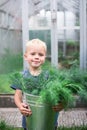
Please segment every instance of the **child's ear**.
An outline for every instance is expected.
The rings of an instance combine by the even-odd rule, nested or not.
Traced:
[[[24,59],[27,60],[27,56],[28,55],[24,54]]]

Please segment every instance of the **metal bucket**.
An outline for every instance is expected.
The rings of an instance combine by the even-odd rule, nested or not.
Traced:
[[[27,103],[28,103],[28,106],[29,104],[32,111],[32,115],[28,117],[26,117],[26,122],[28,130],[54,130],[54,128],[55,114],[56,114],[50,106],[46,104],[43,104],[37,103],[37,101],[39,97],[40,96],[37,96],[25,93],[24,95],[25,95]]]

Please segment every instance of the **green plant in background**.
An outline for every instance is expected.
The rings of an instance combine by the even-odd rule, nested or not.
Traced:
[[[7,124],[3,121],[0,121],[0,130],[13,130],[13,127],[6,125]]]
[[[14,91],[8,86],[10,86],[9,79],[9,74],[1,74],[0,77],[0,94],[5,93],[3,94],[8,93],[14,93]]]
[[[7,125],[5,121],[3,120],[4,121],[0,121],[0,130],[23,130],[23,128],[19,128],[21,127],[17,128],[13,126]]]
[[[0,93],[13,93],[12,89],[10,89],[9,84],[9,73],[14,72],[16,70],[20,71],[21,70],[23,65],[22,54],[13,54],[9,49],[5,49],[4,53],[0,58]]]
[[[74,46],[72,45],[76,46],[79,45],[77,44],[79,43],[73,40],[69,40],[67,41],[67,45],[69,45]]]
[[[75,64],[76,61],[78,61],[78,68],[79,66],[79,42],[77,41],[70,40],[66,41],[66,48],[65,53],[66,51],[65,55],[63,55],[63,51],[62,50],[60,51],[59,49],[59,61],[64,68],[69,68],[74,64]]]
[[[61,60],[62,69],[63,68],[69,69],[73,66],[79,67],[79,61],[76,59],[72,59],[74,58],[70,59],[64,58],[62,62]]]
[[[75,25],[76,26],[80,26],[80,22],[79,19],[77,19]]]
[[[58,130],[87,130],[87,126],[83,125],[84,126],[76,126],[68,127],[64,127],[62,126],[58,127]],[[0,121],[0,130],[23,130],[23,128],[17,128],[10,126],[9,126],[4,122],[6,121]]]
[[[87,71],[80,70],[79,68],[72,67],[69,71],[69,77],[70,81],[83,87],[80,88],[84,88],[82,90],[78,92],[79,97],[80,95],[81,100],[84,100],[82,101],[87,102]]]
[[[18,53],[20,54],[15,54],[11,52],[8,48],[6,48],[3,55],[0,57],[0,73],[3,74],[4,74],[15,71],[16,70],[21,70],[23,65],[23,61],[22,54]]]

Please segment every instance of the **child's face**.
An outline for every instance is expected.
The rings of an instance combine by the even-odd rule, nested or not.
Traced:
[[[45,61],[46,53],[45,48],[41,45],[36,44],[32,44],[32,46],[30,45],[27,49],[27,51],[25,55],[24,54],[25,59],[29,64],[30,67],[35,68],[39,68]]]

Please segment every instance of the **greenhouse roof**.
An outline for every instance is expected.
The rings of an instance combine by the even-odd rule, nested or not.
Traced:
[[[21,15],[21,11],[22,7],[21,4],[22,6],[22,0],[0,0],[0,12],[5,12],[9,14],[14,16],[15,15],[16,17],[20,15]],[[43,0],[45,1],[41,0],[28,0],[29,6],[29,16],[33,15],[37,13],[42,9],[44,9],[49,10],[50,8],[50,0]],[[58,1],[57,4],[57,9],[60,11],[68,10],[73,12],[77,14],[78,14],[79,10],[79,0],[56,0]]]

